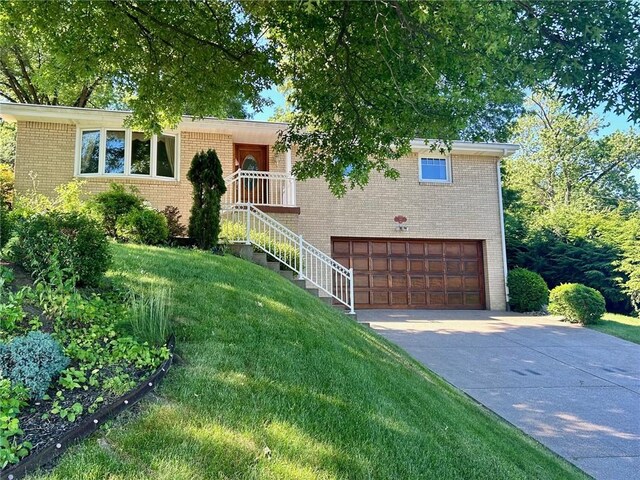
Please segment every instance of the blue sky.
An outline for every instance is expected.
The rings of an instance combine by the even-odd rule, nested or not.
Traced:
[[[635,125],[628,121],[626,117],[610,113],[604,113],[604,109],[601,108],[596,111],[601,115],[603,115],[605,120],[609,125],[600,132],[604,135],[608,134],[616,130],[627,130]],[[267,121],[273,114],[276,107],[284,105],[284,96],[274,88],[264,91],[262,96],[269,98],[274,102],[273,106],[266,108],[261,112],[256,113],[253,118],[257,120]],[[640,182],[640,169],[635,172],[636,181]],[[640,129],[640,126],[636,125],[634,126]]]

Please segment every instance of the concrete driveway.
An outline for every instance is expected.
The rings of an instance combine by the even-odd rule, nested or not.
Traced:
[[[401,347],[429,368],[466,393],[592,476],[599,479],[640,479],[640,346],[623,340],[549,317],[526,316],[502,312],[462,311],[360,310],[358,314],[359,321],[368,322],[376,331]]]

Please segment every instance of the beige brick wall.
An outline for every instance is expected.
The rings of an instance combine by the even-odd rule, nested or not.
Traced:
[[[487,308],[498,310],[505,309],[505,300],[496,169],[496,158],[454,155],[452,159],[452,184],[419,184],[417,153],[393,164],[400,171],[400,179],[394,182],[374,173],[366,189],[350,191],[343,199],[333,198],[324,180],[318,179],[297,183],[297,201],[302,213],[298,216],[290,214],[271,214],[293,230],[304,235],[307,240],[325,252],[331,253],[331,236],[408,238],[472,239],[484,241]],[[16,189],[21,194],[35,186],[38,192],[52,197],[55,187],[73,180],[76,131],[76,126],[56,123],[19,122],[17,138]],[[85,178],[90,193],[102,192],[113,181],[134,185],[155,208],[161,209],[168,205],[178,206],[182,214],[182,221],[187,224],[191,202],[191,185],[185,177],[191,160],[197,151],[215,148],[222,162],[225,175],[233,171],[233,141],[231,135],[214,133],[182,131],[180,135],[180,168],[178,181],[131,178]],[[271,171],[286,171],[285,153],[275,153],[271,147],[269,154]],[[396,232],[393,219],[396,214],[408,217],[409,232]]]
[[[484,241],[486,291],[487,307],[494,310],[506,309],[496,166],[497,158],[462,156],[452,156],[452,184],[420,184],[418,180],[418,155],[414,154],[393,164],[401,174],[397,181],[386,179],[381,174],[372,174],[369,184],[362,190],[358,189],[348,192],[342,199],[337,199],[330,193],[324,180],[316,179],[297,183],[297,202],[301,209],[298,228],[308,241],[326,252],[331,252],[331,236],[376,237],[418,239],[465,239],[480,240]],[[397,215],[407,216],[408,232],[396,232],[393,218]]]

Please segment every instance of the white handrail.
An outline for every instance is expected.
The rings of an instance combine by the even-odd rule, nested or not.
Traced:
[[[224,179],[228,190],[222,198],[222,205],[250,204],[291,207],[296,206],[295,187],[295,178],[290,174],[278,172],[238,170]]]
[[[297,274],[299,279],[304,279],[342,304],[349,308],[350,313],[354,313],[353,276],[353,270],[345,267],[289,229],[251,204],[240,204],[224,207],[221,213],[223,219],[221,237],[232,243],[249,243],[276,259]]]

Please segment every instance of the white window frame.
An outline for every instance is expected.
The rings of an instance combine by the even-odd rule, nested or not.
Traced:
[[[174,177],[159,176],[156,174],[157,168],[157,147],[158,135],[152,135],[150,153],[151,157],[150,162],[150,175],[136,174],[131,174],[132,129],[124,128],[115,126],[111,127],[82,126],[77,128],[76,137],[74,176],[81,178],[122,178],[149,179],[172,182],[177,182],[180,178],[180,155],[181,149],[180,140],[180,136],[178,132],[163,132],[162,135],[175,137],[175,154]],[[106,145],[106,131],[125,131],[125,168],[124,173],[105,173]],[[100,131],[99,164],[97,173],[81,173],[81,164],[82,134],[86,131]]]
[[[444,157],[440,156],[426,155],[418,155],[418,179],[420,184],[451,184],[452,180],[451,157],[449,156]],[[445,160],[446,174],[446,179],[426,179],[422,177],[422,160],[426,160],[428,159]]]

